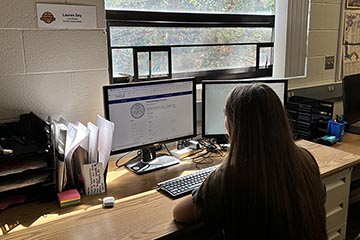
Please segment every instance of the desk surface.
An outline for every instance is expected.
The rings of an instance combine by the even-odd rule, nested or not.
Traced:
[[[154,188],[157,182],[179,175],[188,169],[195,169],[193,164],[185,161],[178,165],[143,175],[139,176],[122,168],[109,171],[108,178],[108,193],[94,196],[82,196],[82,205],[59,209],[56,202],[45,203],[35,202],[8,209],[0,213],[0,224],[11,223],[19,221],[19,225],[8,234],[0,237],[2,239],[116,239],[153,239],[177,231],[180,227],[175,224],[172,217],[172,210],[179,199],[173,200],[155,190],[146,191]],[[302,140],[296,143],[306,148],[314,155],[319,165],[322,176],[327,176],[360,163],[360,156],[355,154],[342,151],[332,147],[328,147]],[[107,195],[113,195],[117,199],[114,208],[106,209],[101,208],[100,200]],[[343,145],[347,145],[345,136]],[[212,164],[215,164],[222,160],[217,160]]]
[[[342,170],[356,165],[360,162],[359,155],[349,151],[346,153],[344,148],[359,151],[354,147],[356,144],[358,149],[360,146],[360,137],[357,143],[350,142],[350,138],[345,141],[349,141],[349,145],[345,142],[341,143],[337,143],[337,144],[331,147],[326,146],[322,145],[316,143],[303,140],[298,141],[297,144],[307,149],[313,154],[316,159],[319,166],[321,175],[324,177],[331,175]]]
[[[356,155],[360,155],[360,135],[355,134],[345,133],[344,138],[343,136],[343,141],[341,142],[336,143],[333,147],[340,150],[348,152],[358,154]]]

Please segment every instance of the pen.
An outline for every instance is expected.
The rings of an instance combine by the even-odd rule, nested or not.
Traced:
[[[336,116],[335,121],[339,123],[342,123],[343,121],[343,116],[339,114],[337,115]]]

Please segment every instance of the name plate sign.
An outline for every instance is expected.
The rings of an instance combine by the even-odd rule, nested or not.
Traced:
[[[36,3],[37,13],[37,22],[39,28],[64,29],[93,29],[97,28],[96,6],[71,5],[59,4],[52,4]]]

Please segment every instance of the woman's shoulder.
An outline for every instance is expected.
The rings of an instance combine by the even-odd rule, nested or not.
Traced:
[[[298,147],[298,148],[302,154],[306,157],[311,158],[315,160],[315,158],[311,153],[310,151],[303,147]]]
[[[313,167],[319,168],[318,167],[318,165],[315,157],[310,151],[305,148],[301,147],[298,147],[300,152],[303,157],[304,160]]]

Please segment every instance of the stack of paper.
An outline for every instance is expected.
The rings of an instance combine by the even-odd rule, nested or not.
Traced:
[[[75,189],[70,189],[72,190],[65,191],[57,194],[59,203],[61,208],[69,206],[76,205],[80,203],[80,196],[79,192]]]
[[[56,158],[57,168],[58,193],[70,189],[76,189],[80,192],[88,195],[101,193],[105,191],[106,187],[104,174],[107,167],[111,149],[114,126],[113,123],[98,115],[97,118],[97,125],[90,122],[86,126],[80,122],[74,124],[69,122],[62,118],[53,121],[52,129],[54,138],[55,160]]]

